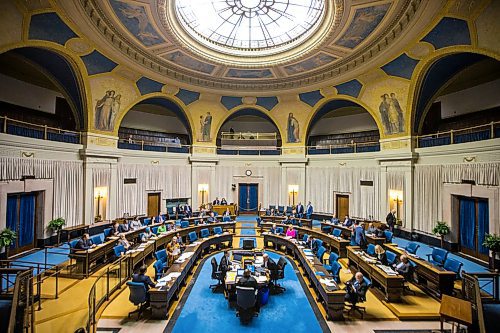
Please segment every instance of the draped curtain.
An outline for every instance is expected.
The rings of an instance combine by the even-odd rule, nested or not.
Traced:
[[[8,195],[7,200],[7,210],[6,223],[6,227],[12,230],[13,231],[17,232],[18,210],[18,196],[16,195]],[[11,246],[13,248],[17,246],[15,241]]]
[[[110,198],[109,194],[111,182],[111,170],[107,167],[100,168],[92,168],[92,190],[97,187],[106,187],[108,195],[107,198]],[[94,216],[98,215],[97,214],[97,200],[91,200],[91,210]],[[109,213],[109,204],[106,204],[106,212],[103,218],[108,219],[110,218]],[[102,210],[102,202],[100,208]],[[94,193],[92,193],[92,194],[94,198]],[[102,216],[102,211],[100,213]]]
[[[489,205],[487,200],[478,200],[478,213],[477,211],[478,218],[478,248],[480,253],[484,254],[488,254],[488,248],[484,247],[483,244],[486,234],[489,233]]]
[[[459,218],[460,232],[460,242],[463,247],[470,249],[475,249],[475,245],[474,232],[476,222],[475,205],[475,200],[467,198],[460,198],[459,202],[460,202],[459,208],[460,212]]]
[[[35,217],[35,193],[30,193],[28,194],[24,194],[20,196],[19,222],[19,233],[18,237],[19,241],[19,247],[21,247],[32,244],[34,239]]]

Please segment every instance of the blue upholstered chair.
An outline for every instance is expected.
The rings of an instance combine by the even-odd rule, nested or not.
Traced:
[[[387,262],[389,266],[391,266],[396,263],[397,255],[395,253],[387,250],[386,253]]]
[[[392,243],[393,233],[394,232],[389,231],[385,230],[387,231],[384,231],[384,233],[386,240],[387,243]]]
[[[150,223],[151,225],[151,218],[146,218],[144,219],[142,224],[145,226],[149,225]]]
[[[280,215],[284,214],[284,210],[285,210],[284,206],[278,206],[278,210],[279,214],[282,214]]]
[[[189,227],[189,221],[183,220],[182,220],[180,224],[181,229],[182,228],[186,228]]]
[[[373,244],[368,244],[367,246],[366,253],[371,256],[375,256],[375,245]]]
[[[277,227],[276,230],[276,234],[283,234],[283,228],[281,227]]]
[[[203,228],[205,229],[201,229],[200,232],[200,237],[202,238],[206,238],[210,236],[210,233],[208,228]]]
[[[188,234],[189,242],[192,243],[196,241],[197,239],[198,241],[198,237],[195,231],[193,231]]]
[[[333,279],[338,283],[340,283],[340,274],[341,264],[336,261],[335,261],[331,263],[331,265],[324,266],[332,275]]]
[[[158,235],[158,227],[152,227],[151,230],[152,233],[156,235]]]
[[[313,249],[317,250],[315,251],[319,250],[320,246],[321,248],[323,244],[323,241],[319,239],[316,239],[314,240]]]
[[[123,253],[124,255],[126,251],[123,245],[120,244],[120,245],[115,246],[113,249],[114,253],[116,257],[120,257]]]
[[[307,242],[309,235],[308,234],[304,234],[302,239],[302,243],[303,241],[304,243]]]
[[[269,210],[273,209],[276,210],[276,205],[270,205],[269,208]]]
[[[431,254],[427,254],[428,260],[431,263],[439,266],[443,266],[445,262],[449,252],[448,251],[441,248],[433,248],[433,250]]]
[[[416,253],[420,245],[414,242],[410,242],[406,245],[405,249],[407,253],[416,255]]]
[[[323,265],[326,270],[331,271],[332,268],[331,267],[333,263],[338,261],[339,256],[335,252],[331,251],[328,259],[325,260],[328,261],[328,264],[325,264]]]
[[[213,228],[213,233],[215,234],[219,234],[219,235],[223,233],[222,227],[218,226]]]
[[[98,245],[103,243],[104,239],[103,240],[104,236],[103,234],[99,234],[95,235],[90,238],[93,244]]]
[[[105,238],[109,237],[111,236],[112,228],[105,228],[103,232]]]
[[[357,312],[361,315],[362,319],[365,312],[366,312],[366,308],[364,307],[358,306],[359,303],[362,303],[366,301],[366,293],[371,286],[371,280],[369,280],[365,275],[363,278],[365,283],[367,287],[366,291],[362,294],[358,294],[358,296],[357,303],[348,305],[350,308],[348,311],[348,315],[352,312]]]
[[[231,217],[229,216],[223,216],[223,220],[221,221],[226,222],[230,222],[231,221]]]
[[[337,228],[334,228],[332,234],[332,235],[336,237],[340,237],[342,234],[342,230]]]
[[[327,226],[322,226],[322,232],[327,233],[327,234],[331,232],[332,230],[332,226],[325,225]]]
[[[287,215],[291,215],[292,214],[292,210],[293,210],[291,206],[287,206],[286,209],[286,213]]]
[[[154,254],[155,259],[158,261],[165,263],[167,262],[167,259],[168,257],[166,249],[161,249],[163,250],[156,251]]]
[[[155,279],[156,281],[162,277],[163,271],[167,264],[159,260],[157,260],[153,265],[153,267],[155,271]]]
[[[126,283],[130,290],[129,301],[136,305],[137,309],[128,314],[129,319],[131,315],[138,312],[138,319],[139,319],[144,309],[144,307],[147,302],[147,292],[144,283],[140,282],[134,282],[130,281]]]
[[[460,279],[460,274],[463,263],[451,258],[447,258],[444,263],[443,268],[448,271],[452,271],[452,272],[456,273],[456,279]]]
[[[326,248],[322,246],[318,248],[317,255],[318,259],[322,262],[323,262],[323,256],[326,251]]]
[[[71,250],[74,250],[79,240],[80,239],[74,239],[70,241],[69,244]]]

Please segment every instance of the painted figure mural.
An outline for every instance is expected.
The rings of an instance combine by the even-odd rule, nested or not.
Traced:
[[[394,92],[388,94],[383,94],[381,97],[382,101],[379,107],[381,118],[386,134],[393,134],[400,133],[404,131],[404,121],[403,112],[401,108],[400,104]]]
[[[208,142],[211,140],[210,137],[212,118],[212,115],[208,111],[205,116],[201,115],[200,118],[200,133],[201,133],[199,141],[204,142]]]
[[[292,143],[298,142],[300,141],[299,136],[299,124],[297,120],[293,115],[293,113],[289,113],[288,119],[287,130],[287,142]]]
[[[121,95],[119,94],[115,96],[116,92],[113,90],[108,90],[105,94],[101,99],[97,101],[95,109],[95,128],[100,130],[107,131],[112,131],[114,127],[114,122],[119,111],[121,102]]]

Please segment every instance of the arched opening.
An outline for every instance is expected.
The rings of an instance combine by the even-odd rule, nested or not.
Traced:
[[[331,100],[322,106],[316,113],[311,120],[308,128],[307,137],[308,154],[327,154],[344,153],[367,152],[376,151],[380,150],[379,142],[380,134],[377,124],[371,115],[364,107],[354,102],[347,100]]]
[[[7,133],[43,139],[76,143],[79,142],[79,135],[70,131],[85,130],[85,92],[81,85],[82,79],[74,64],[62,54],[48,49],[35,47],[25,47],[8,51],[0,55],[0,116],[7,117]],[[3,123],[6,118],[2,118]]]
[[[216,142],[219,154],[238,154],[259,155],[279,154],[279,148],[282,144],[282,139],[278,128],[274,121],[266,114],[259,110],[251,108],[244,108],[233,113],[226,119],[219,129],[217,136]]]
[[[497,95],[500,90],[500,61],[481,54],[469,53],[457,53],[442,57],[431,65],[425,74],[417,97],[413,127],[413,131],[419,135],[418,147],[426,147],[447,144],[469,142],[493,138],[500,136],[500,100]]]
[[[136,104],[129,110],[121,121],[118,132],[119,138],[119,148],[139,150],[158,151],[163,152],[167,151],[172,152],[189,152],[188,146],[192,144],[192,133],[189,121],[184,111],[178,104],[171,100],[163,97],[153,97],[144,100]]]

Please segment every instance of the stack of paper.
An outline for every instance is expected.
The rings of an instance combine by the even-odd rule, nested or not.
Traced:
[[[267,277],[265,276],[260,275],[262,276],[257,276],[256,278],[258,283],[263,283],[267,282]]]
[[[328,287],[335,287],[337,286],[335,281],[331,279],[322,278],[321,280],[320,278],[320,283],[321,283],[327,286]]]
[[[388,275],[397,275],[397,271],[396,273],[391,267],[384,265],[376,265],[380,268]]]

